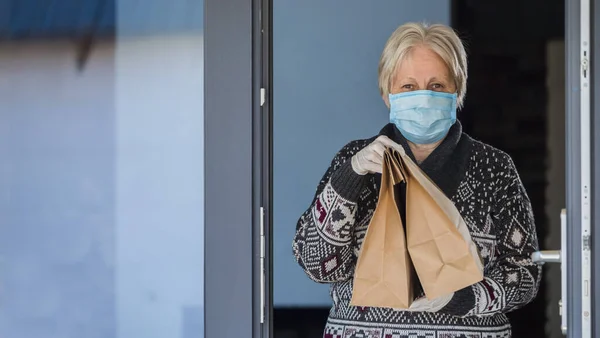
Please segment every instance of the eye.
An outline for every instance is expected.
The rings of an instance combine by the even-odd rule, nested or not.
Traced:
[[[414,85],[412,84],[406,84],[402,86],[402,89],[405,90],[412,90],[414,89]]]
[[[445,87],[441,84],[439,83],[435,83],[431,85],[431,88],[434,90],[441,90]]]

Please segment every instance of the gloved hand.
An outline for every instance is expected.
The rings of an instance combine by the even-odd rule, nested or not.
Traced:
[[[354,155],[351,160],[352,167],[355,172],[360,175],[364,175],[370,173],[382,173],[383,154],[386,148],[391,148],[395,149],[403,154],[405,153],[404,148],[387,137],[387,136],[381,135],[370,144]]]
[[[438,312],[443,308],[450,302],[454,295],[454,293],[446,296],[439,297],[431,300],[424,297],[416,300],[412,303],[410,307],[407,311],[414,312]]]

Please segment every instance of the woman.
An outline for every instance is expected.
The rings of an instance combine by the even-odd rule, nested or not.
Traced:
[[[530,202],[511,158],[505,153],[471,138],[462,132],[461,124],[456,118],[456,109],[461,107],[465,97],[467,74],[466,54],[462,42],[452,29],[443,25],[427,25],[409,23],[399,27],[388,40],[379,62],[379,88],[384,101],[390,110],[390,123],[383,128],[378,136],[365,140],[352,141],[340,150],[320,182],[312,206],[300,217],[292,248],[298,263],[315,282],[331,283],[332,306],[325,331],[325,338],[367,337],[371,338],[412,337],[511,337],[511,328],[505,313],[521,307],[532,301],[538,292],[542,269],[531,261],[530,254],[538,249],[536,233]],[[382,167],[382,156],[386,147],[403,148],[420,167],[454,203],[464,219],[484,261],[484,280],[444,298],[429,300],[422,298],[413,303],[407,312],[392,309],[355,307],[350,305],[353,286],[353,274],[359,250],[377,203]]]

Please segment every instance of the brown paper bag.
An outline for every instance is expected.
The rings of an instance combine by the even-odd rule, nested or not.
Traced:
[[[429,299],[449,294],[483,280],[483,266],[476,247],[471,238],[466,224],[453,204],[444,194],[420,169],[406,154],[389,149],[385,151],[379,201],[364,239],[355,269],[353,292],[351,304],[357,306],[388,307],[402,309],[409,308],[421,286]]]
[[[407,231],[406,235],[408,250],[422,286],[428,299],[432,299],[442,296],[447,295],[483,280],[483,264],[477,248],[470,235],[467,225],[453,203],[420,169],[408,156],[404,155],[402,159],[409,176],[406,195]]]
[[[351,304],[357,306],[370,306],[400,308],[408,308],[414,299],[414,285],[415,281],[411,273],[414,269],[409,256],[401,215],[398,209],[394,192],[394,187],[406,180],[402,171],[398,165],[394,164],[391,154],[385,152],[384,163],[378,204],[368,227],[361,249],[354,274],[354,283]]]

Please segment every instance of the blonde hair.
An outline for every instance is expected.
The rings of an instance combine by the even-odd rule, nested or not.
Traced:
[[[457,90],[457,105],[461,108],[466,94],[467,72],[467,58],[465,49],[461,40],[452,28],[445,25],[437,24],[432,25],[411,22],[402,25],[395,30],[388,40],[385,46],[380,59],[378,72],[379,74],[379,87],[381,95],[387,96],[390,92],[394,75],[397,67],[401,63],[414,47],[421,46],[426,46],[439,55],[443,59],[447,66],[455,83]]]

